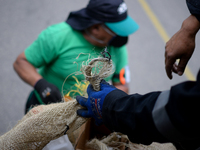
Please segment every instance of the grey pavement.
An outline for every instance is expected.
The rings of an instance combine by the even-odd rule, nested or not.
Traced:
[[[38,34],[49,25],[58,23],[64,21],[67,17],[70,11],[79,9],[87,5],[88,0],[36,0],[32,1],[22,0],[0,0],[0,71],[1,69],[0,78],[0,135],[6,132],[14,126],[24,115],[24,106],[28,95],[32,88],[21,80],[15,72],[12,65],[18,55],[37,38]],[[169,80],[165,74],[164,65],[164,52],[165,43],[161,38],[138,1],[136,0],[125,0],[128,6],[129,13],[140,26],[140,29],[134,34],[130,36],[128,46],[129,61],[131,73],[130,93],[137,93],[144,94],[144,93],[156,90],[167,90],[173,85],[188,79],[185,76],[179,77],[175,74],[173,80]],[[184,1],[180,0],[148,0],[147,2],[163,26],[170,37],[179,29],[183,20],[189,16],[189,12]],[[199,68],[200,44],[197,42],[196,49],[189,63],[189,66],[193,74],[196,76]],[[200,41],[199,35],[197,35],[197,41]]]

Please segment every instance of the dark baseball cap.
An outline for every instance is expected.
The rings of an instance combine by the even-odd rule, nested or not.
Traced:
[[[77,30],[83,30],[95,24],[103,23],[116,34],[120,36],[127,36],[133,33],[138,30],[139,27],[137,23],[128,15],[127,10],[127,6],[123,0],[90,0],[86,8],[84,8],[78,11],[74,11],[70,13],[66,21],[71,27]]]

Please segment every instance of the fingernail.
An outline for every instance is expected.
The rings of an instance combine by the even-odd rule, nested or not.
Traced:
[[[178,73],[179,77],[180,76],[184,73],[180,71]]]

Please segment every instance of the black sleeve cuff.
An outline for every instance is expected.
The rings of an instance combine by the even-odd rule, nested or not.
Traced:
[[[106,126],[111,129],[112,128],[110,124],[114,123],[113,122],[111,118],[112,118],[112,115],[107,115],[111,113],[112,113],[112,108],[117,99],[127,96],[128,94],[118,89],[115,90],[111,92],[106,96],[104,100],[102,114],[103,118],[103,122],[108,125]]]
[[[200,1],[195,1],[187,0],[187,5],[189,10],[191,14],[195,16],[198,20],[200,23]]]

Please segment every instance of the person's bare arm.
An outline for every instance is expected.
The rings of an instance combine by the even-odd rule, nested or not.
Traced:
[[[127,83],[123,85],[124,84],[118,83],[113,83],[113,87],[114,86],[119,89],[123,91],[128,94],[129,92],[129,88]]]
[[[34,86],[38,80],[42,78],[43,77],[39,74],[38,73],[35,67],[27,61],[25,55],[23,51],[17,58],[13,65],[14,68],[17,73],[21,79],[33,87],[34,87]]]
[[[167,76],[171,79],[172,79],[172,72],[179,74],[177,75],[182,75],[189,60],[192,55],[195,48],[195,37],[200,27],[200,23],[194,15],[190,15],[188,18],[183,21],[181,28],[178,32],[174,34],[170,40],[166,43],[165,50],[165,67]],[[180,61],[177,66],[176,61],[178,59],[180,59]]]

